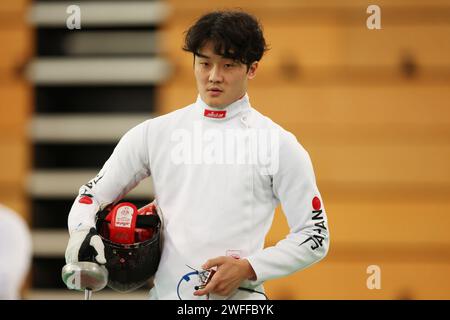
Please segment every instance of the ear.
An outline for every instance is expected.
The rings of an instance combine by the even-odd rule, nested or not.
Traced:
[[[260,62],[257,61],[253,62],[249,69],[247,73],[247,77],[249,80],[253,79],[256,75],[256,71],[258,67],[259,63]]]

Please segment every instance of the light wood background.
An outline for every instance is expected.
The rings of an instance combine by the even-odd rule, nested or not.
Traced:
[[[32,31],[26,22],[26,10],[29,2],[25,0],[10,0],[0,2],[0,203],[10,207],[27,218],[29,207],[26,192],[26,177],[30,167],[30,146],[27,134],[28,123],[31,117],[32,109],[32,87],[24,80],[23,71],[28,60],[32,55]]]

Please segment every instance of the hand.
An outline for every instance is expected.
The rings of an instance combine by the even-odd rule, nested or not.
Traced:
[[[100,237],[97,233],[95,228],[91,228],[90,230],[82,230],[73,232],[69,240],[65,254],[66,263],[71,263],[81,261],[91,261],[95,258],[96,262],[100,264],[106,264],[104,249],[104,245]]]
[[[242,281],[249,279],[253,280],[256,279],[256,274],[247,259],[237,259],[230,257],[221,256],[207,261],[202,267],[204,270],[217,267],[217,271],[212,277],[210,281],[205,288],[193,292],[195,296],[202,296],[211,293],[223,296],[228,296],[238,288]]]

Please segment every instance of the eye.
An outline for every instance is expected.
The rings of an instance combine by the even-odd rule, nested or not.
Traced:
[[[233,67],[236,65],[233,63],[229,63],[224,65],[226,66],[224,67],[229,68]]]
[[[201,65],[205,67],[209,66],[209,63],[207,62],[200,62],[200,66]]]

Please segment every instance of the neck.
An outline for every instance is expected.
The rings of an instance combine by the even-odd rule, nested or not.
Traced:
[[[229,104],[227,105],[220,106],[216,106],[208,105],[210,108],[220,110],[226,109],[227,107],[242,99],[246,94],[246,92],[244,92],[240,97]]]

